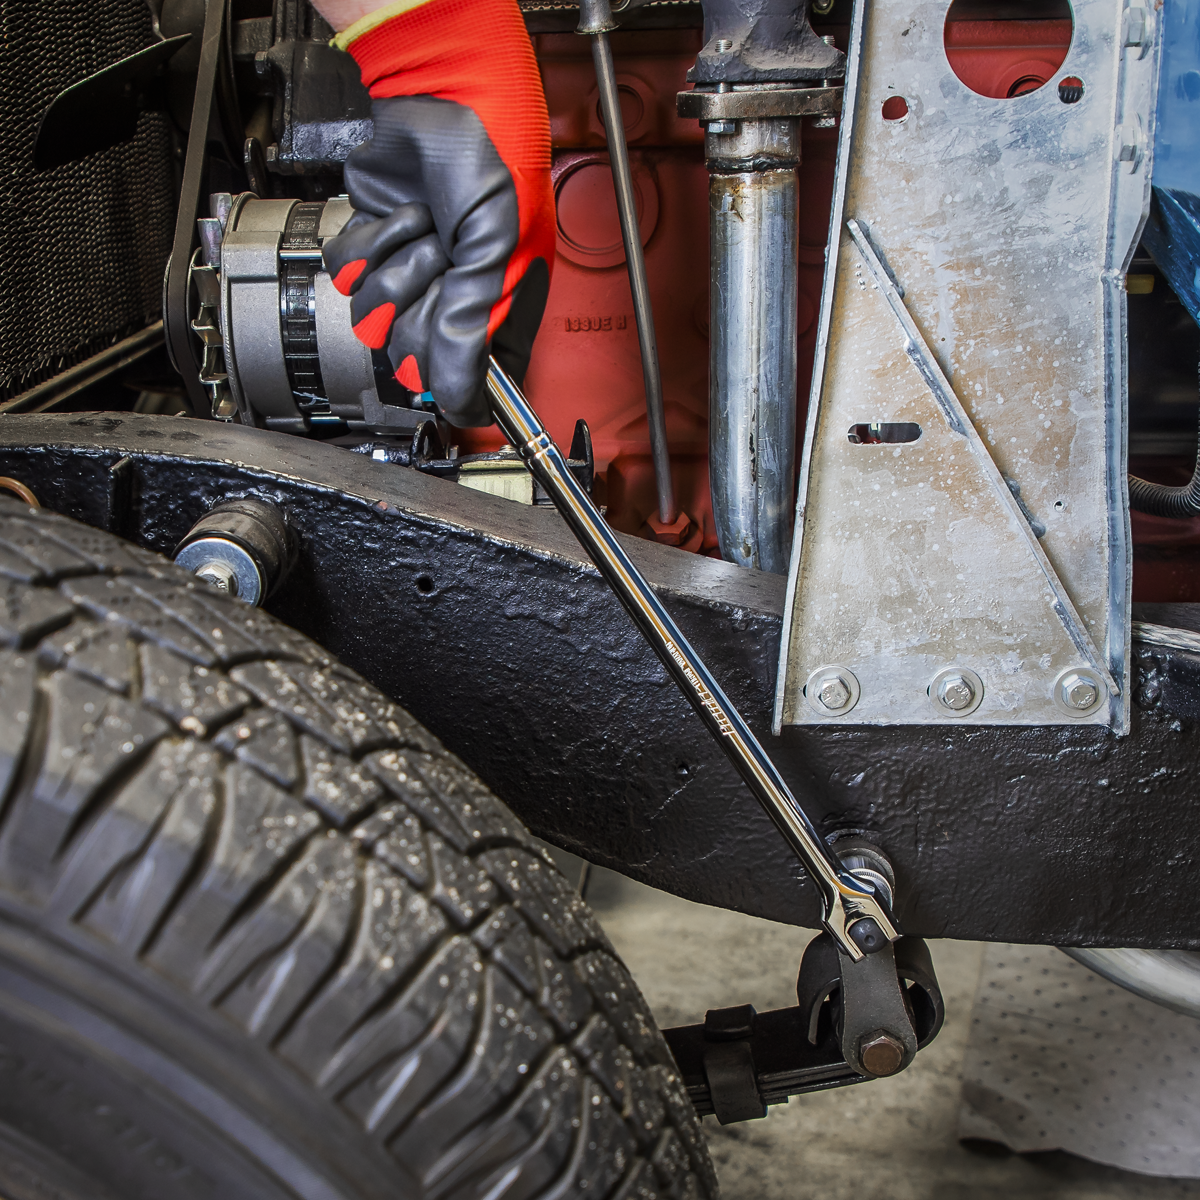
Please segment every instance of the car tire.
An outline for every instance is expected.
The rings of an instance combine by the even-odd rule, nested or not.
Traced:
[[[159,556],[63,517],[0,499],[0,1079],[0,1194],[8,1200],[305,1198],[309,1200],[526,1200],[575,1197],[706,1200],[718,1190],[698,1120],[648,1007],[591,913],[514,815],[408,714],[312,642],[259,610],[219,593]]]

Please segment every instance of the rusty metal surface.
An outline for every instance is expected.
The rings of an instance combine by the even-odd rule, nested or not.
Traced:
[[[908,0],[899,4],[860,4],[853,32],[830,253],[837,267],[825,284],[813,394],[817,416],[807,430],[775,724],[1097,724],[1127,730],[1128,526],[1124,490],[1124,277],[1148,204],[1147,135],[1152,124],[1156,55],[1125,49],[1120,0],[1079,0],[1068,54],[1055,78],[1036,91],[1002,100],[975,94],[953,73],[943,45],[947,0]],[[1081,715],[1068,715],[1055,697],[1057,681],[1095,656],[1121,693]],[[923,355],[943,374],[1019,505],[997,491],[998,473],[983,468],[940,406]],[[822,666],[848,669],[861,685],[854,708],[825,714],[804,699],[804,682]],[[927,688],[946,667],[975,671],[984,683],[982,700],[959,714],[935,707]],[[852,219],[864,226],[916,331],[907,335],[846,226]],[[913,422],[921,437],[902,444],[851,442],[851,427],[874,422]],[[1082,99],[1065,103],[1055,85],[1071,75],[1084,79]],[[1072,603],[1095,650],[1071,635]],[[1049,580],[1039,563],[1038,544],[1052,569]]]

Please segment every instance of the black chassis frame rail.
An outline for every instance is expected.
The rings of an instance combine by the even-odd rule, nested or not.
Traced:
[[[553,510],[522,506],[311,440],[182,418],[97,414],[5,416],[0,423],[0,471],[29,485],[44,505],[168,554],[198,518],[219,500],[251,495],[279,504],[299,538],[299,562],[267,605],[277,616],[313,637],[409,709],[483,777],[541,837],[593,861],[691,899],[809,928],[819,923],[818,896],[770,821],[751,797]],[[785,580],[631,538],[627,546],[826,835],[862,834],[886,850],[897,871],[900,926],[911,935],[1036,943],[1198,948],[1200,656],[1154,644],[1135,644],[1133,732],[1121,739],[1099,728],[822,727],[769,732]]]

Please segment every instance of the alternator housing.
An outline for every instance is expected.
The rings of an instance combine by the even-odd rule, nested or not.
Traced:
[[[347,196],[323,202],[260,199],[246,192],[233,200],[220,249],[220,323],[229,387],[243,422],[293,434],[320,431],[320,427],[403,437],[412,434],[434,415],[432,403],[400,386],[384,351],[370,351],[353,334],[349,300],[335,289],[321,262],[321,244],[341,230],[353,212]]]

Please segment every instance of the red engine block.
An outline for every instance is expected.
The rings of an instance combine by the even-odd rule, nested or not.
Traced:
[[[569,33],[534,36],[551,118],[558,220],[558,255],[545,316],[527,378],[527,391],[556,439],[568,444],[576,418],[584,417],[592,430],[597,470],[597,498],[618,531],[655,538],[646,518],[657,512],[637,337],[588,39]],[[717,555],[708,479],[708,180],[699,123],[676,116],[675,99],[702,43],[698,28],[611,35],[638,201],[640,225],[656,321],[675,493],[691,524],[680,540],[688,550]],[[963,21],[947,24],[946,53],[957,75],[977,92],[999,98],[1041,87],[1055,75],[1070,45],[1071,21]],[[838,130],[815,129],[805,121],[799,182],[798,443],[803,441],[832,194]],[[1200,544],[1200,522],[1171,522],[1135,515],[1135,599],[1151,600],[1200,599],[1194,550],[1164,548]],[[497,448],[503,441],[494,429],[463,431],[463,453]],[[848,29],[830,31],[844,50]]]

